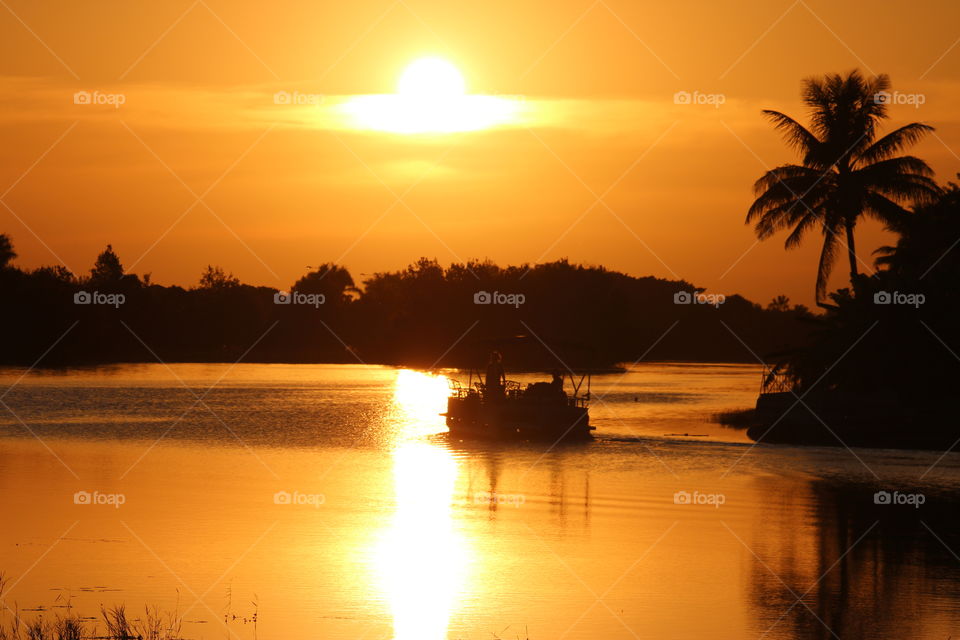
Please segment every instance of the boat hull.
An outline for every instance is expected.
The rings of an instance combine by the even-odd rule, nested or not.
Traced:
[[[558,403],[525,402],[516,400],[505,400],[498,402],[484,402],[476,398],[461,398],[451,397],[448,401],[448,410],[444,415],[451,434],[456,437],[505,440],[591,440],[594,427],[589,426],[589,417],[587,408]]]

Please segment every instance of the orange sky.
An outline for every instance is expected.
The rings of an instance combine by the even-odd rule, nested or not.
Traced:
[[[403,266],[424,254],[446,262],[488,257],[503,264],[566,258],[638,274],[683,279],[724,294],[739,293],[764,303],[779,292],[811,305],[819,238],[811,236],[802,250],[783,252],[782,237],[754,247],[753,231],[743,224],[753,181],[768,167],[795,159],[758,113],[766,107],[803,117],[797,94],[802,76],[855,68],[890,74],[896,91],[922,95],[926,104],[893,106],[890,127],[918,119],[936,125],[938,133],[914,149],[947,181],[959,170],[960,5],[951,0],[869,5],[811,0],[716,2],[456,2],[428,0],[330,2],[207,0],[147,3],[8,0],[0,12],[1,90],[0,231],[12,234],[24,268],[61,262],[84,274],[103,245],[112,243],[128,268],[163,284],[194,284],[207,263],[219,264],[251,283],[287,288],[310,265],[337,260],[359,275]],[[522,96],[531,118],[511,126],[445,135],[401,135],[359,130],[326,115],[324,109],[357,94],[391,93],[406,64],[426,54],[445,58],[461,69],[471,93]],[[323,96],[321,107],[275,105],[277,90]],[[77,90],[123,95],[122,106],[73,104]],[[676,91],[724,95],[721,106],[674,104]],[[862,260],[885,238],[868,224],[858,235]]]

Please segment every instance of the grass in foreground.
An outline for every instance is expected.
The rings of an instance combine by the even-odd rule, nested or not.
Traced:
[[[16,611],[12,611],[12,620],[6,625],[0,624],[0,640],[182,640],[180,633],[180,619],[176,613],[161,614],[157,608],[145,607],[144,613],[133,619],[128,619],[124,605],[118,605],[111,608],[101,608],[101,615],[104,629],[100,628],[97,620],[86,620],[72,614],[50,618],[40,614],[29,620],[25,620]]]
[[[172,612],[163,613],[156,607],[145,607],[142,615],[129,619],[124,604],[109,608],[101,607],[102,629],[98,618],[83,618],[73,613],[70,606],[66,606],[68,613],[64,615],[47,616],[42,612],[28,619],[24,618],[15,604],[11,609],[3,597],[8,581],[7,575],[0,571],[0,640],[181,640],[181,617],[176,609]]]

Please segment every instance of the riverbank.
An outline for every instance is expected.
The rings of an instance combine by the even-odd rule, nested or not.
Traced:
[[[936,404],[876,394],[860,394],[833,392],[806,395],[786,392],[760,394],[756,408],[725,416],[724,424],[737,423],[746,428],[747,435],[754,441],[776,444],[946,451],[956,444],[956,432],[946,427],[954,415],[942,402]]]

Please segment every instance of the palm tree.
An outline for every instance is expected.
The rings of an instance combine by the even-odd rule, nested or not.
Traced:
[[[931,168],[920,158],[897,154],[934,129],[920,122],[905,125],[877,139],[879,121],[887,117],[889,77],[883,74],[869,79],[856,70],[844,76],[837,74],[803,80],[802,102],[810,109],[810,129],[779,111],[763,110],[764,114],[784,136],[786,142],[802,155],[802,164],[786,164],[766,172],[754,185],[756,198],[746,217],[747,224],[754,222],[758,239],[767,239],[782,229],[793,229],[784,242],[787,249],[798,247],[806,232],[819,228],[824,236],[819,262],[816,284],[817,305],[824,298],[831,269],[841,245],[845,244],[849,262],[851,284],[855,290],[859,273],[855,248],[854,228],[864,214],[892,228],[909,213],[901,204],[909,201],[920,203],[931,200],[938,192]]]

